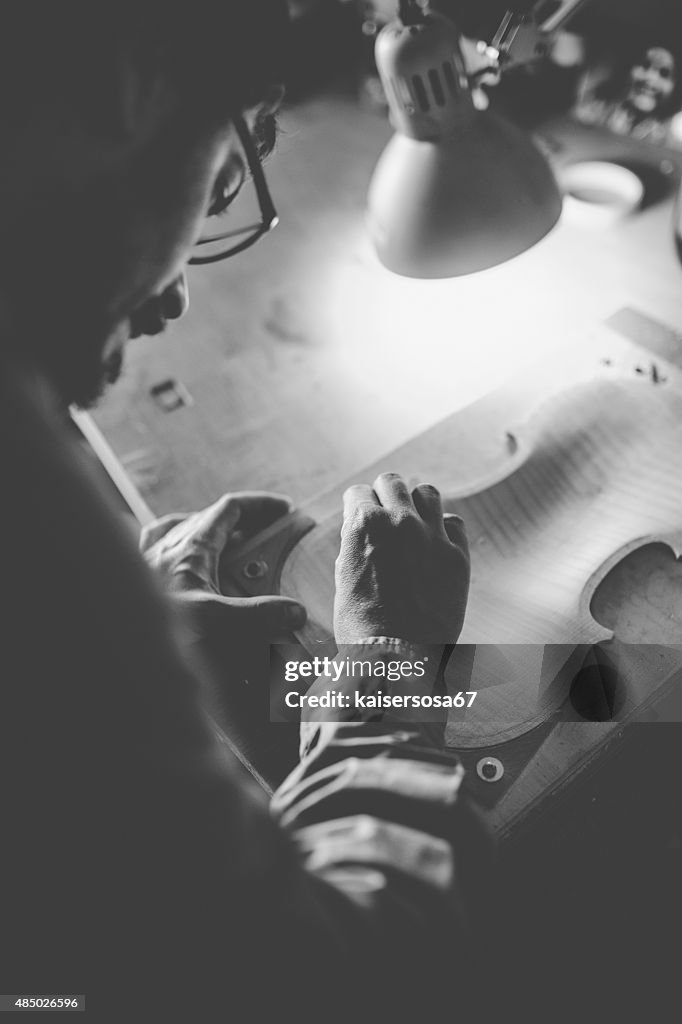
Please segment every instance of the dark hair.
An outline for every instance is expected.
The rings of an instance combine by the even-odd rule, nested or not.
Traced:
[[[168,76],[181,94],[210,103],[213,96],[224,108],[242,109],[258,101],[269,84],[282,80],[287,47],[288,12],[286,0],[11,0],[2,4],[2,30],[0,34],[0,117],[5,127],[44,101],[45,96],[63,91],[83,104],[105,103],[111,81],[110,70],[123,53],[128,54],[142,70]]]

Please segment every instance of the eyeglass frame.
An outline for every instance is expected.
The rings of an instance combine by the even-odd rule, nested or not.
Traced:
[[[191,265],[206,265],[222,261],[238,254],[251,247],[278,224],[279,220],[265,176],[261,161],[259,157],[250,131],[243,117],[239,115],[234,117],[234,125],[245,155],[249,172],[254,185],[259,205],[261,220],[258,225],[233,230],[199,239],[194,246],[199,246],[223,241],[251,230],[252,234],[241,242],[222,252],[207,256],[191,256],[187,262]]]

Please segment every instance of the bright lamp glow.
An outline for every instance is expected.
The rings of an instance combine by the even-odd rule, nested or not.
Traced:
[[[559,191],[549,166],[528,135],[490,111],[480,111],[474,106],[460,49],[460,35],[453,23],[439,14],[416,12],[413,23],[394,22],[384,28],[377,41],[377,61],[396,133],[379,160],[370,188],[368,203],[369,228],[381,263],[396,273],[415,278],[452,278],[492,267],[526,251],[546,235],[560,218],[561,202]]]

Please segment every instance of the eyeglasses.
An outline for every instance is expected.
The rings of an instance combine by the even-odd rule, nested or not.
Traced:
[[[212,251],[199,252],[187,261],[193,265],[206,265],[227,259],[249,248],[278,224],[278,218],[253,139],[244,119],[239,116],[233,121],[245,155],[260,214],[260,222],[217,234],[208,235],[199,239],[195,247],[212,247]],[[225,247],[221,244],[233,239],[240,239]]]

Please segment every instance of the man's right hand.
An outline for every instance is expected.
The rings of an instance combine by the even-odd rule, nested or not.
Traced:
[[[470,571],[468,546],[463,522],[458,516],[444,515],[440,494],[435,487],[423,483],[410,492],[400,475],[387,473],[379,476],[373,486],[357,485],[346,490],[340,553],[336,563],[336,593],[334,611],[334,629],[337,644],[359,642],[370,637],[384,636],[421,644],[455,644],[461,632],[466,608]]]
[[[191,514],[171,514],[146,526],[141,533],[140,546],[148,563],[163,580],[186,610],[195,642],[227,641],[246,649],[253,643],[276,640],[305,625],[306,611],[297,601],[278,595],[266,595],[250,598],[225,597],[220,594],[219,575],[220,557],[225,549],[237,547],[291,511],[291,502],[284,496],[262,492],[239,492],[225,495],[209,507]]]

